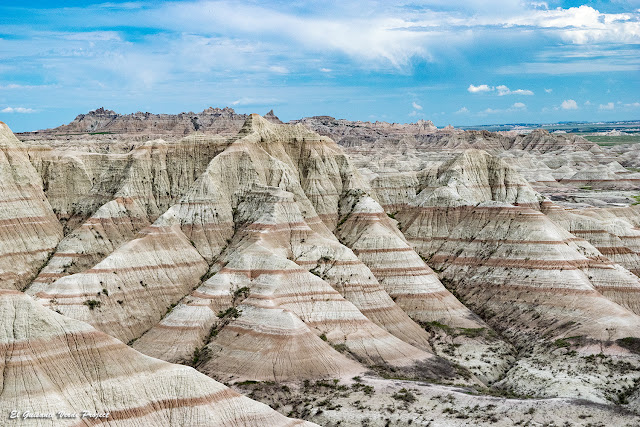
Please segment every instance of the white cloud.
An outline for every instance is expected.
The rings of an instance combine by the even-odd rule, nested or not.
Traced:
[[[469,113],[469,110],[465,107],[464,106],[461,108],[457,111],[456,110],[456,114],[464,114]]]
[[[614,72],[636,71],[640,70],[640,62],[639,58],[629,59],[615,60],[609,59],[596,59],[579,61],[563,62],[534,62],[511,65],[501,67],[496,71],[501,74],[542,74],[557,75],[583,73]]]
[[[525,104],[521,102],[517,102],[513,104],[511,108],[514,109],[526,109],[526,104]]]
[[[153,13],[155,25],[183,32],[186,25],[190,32],[211,33],[213,27],[216,33],[232,34],[236,37],[250,36],[266,40],[278,39],[283,41],[283,47],[308,53],[337,51],[360,60],[386,63],[398,68],[407,65],[412,58],[430,59],[429,46],[436,44],[435,37],[446,31],[450,41],[455,44],[456,40],[470,38],[463,32],[454,32],[446,27],[429,31],[415,31],[412,27],[416,17],[397,8],[372,5],[366,16],[347,5],[327,5],[322,9],[311,6],[309,14],[300,14],[290,8],[279,9],[276,5],[262,6],[256,3],[221,1],[198,1],[194,2],[168,2]]]
[[[467,90],[472,93],[487,92],[494,90],[494,88],[484,84],[477,86],[472,85],[474,84],[470,84]]]
[[[470,84],[467,90],[471,93],[490,92],[497,91],[497,96],[514,95],[534,95],[533,91],[526,89],[519,89],[513,90],[509,89],[506,85],[499,85],[495,87],[484,84],[476,86],[472,84]]]
[[[269,71],[270,71],[281,74],[285,74],[289,73],[289,69],[283,66],[271,66],[269,67]]]
[[[497,17],[496,20],[507,26],[532,27],[539,27],[559,36],[564,41],[576,44],[605,43],[609,42],[628,43],[640,43],[640,22],[632,14],[626,13],[614,14],[602,13],[588,5],[582,5],[566,9],[558,8],[551,10],[542,10],[526,11],[518,15],[505,18]]]
[[[578,109],[578,106],[575,100],[571,99],[567,99],[569,100],[564,100],[561,105],[561,108],[565,110],[573,110]]]
[[[584,105],[588,106],[591,105],[591,102],[588,100],[584,102]]]
[[[235,106],[272,106],[277,105],[281,103],[281,101],[275,98],[259,98],[243,97],[230,103]]]
[[[633,102],[635,103],[624,104],[625,107],[631,107],[636,108],[640,107],[640,102]]]
[[[329,73],[333,71],[332,69],[328,68],[320,68],[319,72],[320,71],[324,73]]]
[[[546,2],[541,2],[533,1],[528,3],[535,8],[548,10],[549,8],[548,3]]]
[[[32,113],[36,111],[30,108],[16,107],[7,107],[3,109],[0,112],[5,113]]]
[[[599,110],[613,110],[614,108],[614,104],[613,102],[609,102],[606,104],[600,104],[599,106]]]
[[[32,85],[12,84],[8,84],[6,85],[0,85],[0,90],[21,89],[21,90],[32,89],[48,88],[53,86],[47,85]]]
[[[498,92],[498,96],[511,95],[534,95],[533,91],[529,90],[519,89],[513,91],[509,89],[506,85],[502,85],[495,87]]]
[[[547,93],[552,93],[553,91],[553,89],[549,88],[550,89],[545,88],[544,91]]]
[[[423,108],[423,107],[415,102],[412,102],[412,107],[417,110],[422,110]]]

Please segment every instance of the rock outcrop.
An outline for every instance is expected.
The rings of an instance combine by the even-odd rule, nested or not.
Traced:
[[[217,380],[251,393],[251,397],[274,403],[280,412],[324,422],[366,420],[346,410],[342,416],[319,389],[330,388],[340,400],[367,414],[361,397],[350,399],[346,390],[371,398],[376,383],[376,402],[403,401],[404,410],[413,407],[407,380],[435,381],[480,392],[511,393],[515,396],[579,398],[602,404],[617,402],[634,411],[640,383],[640,246],[640,207],[635,205],[636,178],[631,159],[576,137],[536,131],[526,135],[439,129],[424,120],[411,125],[353,122],[319,116],[284,125],[271,111],[264,117],[211,108],[199,114],[157,115],[139,113],[123,116],[100,108],[55,131],[26,135],[27,142],[20,142],[0,123],[0,203],[5,204],[0,221],[0,321],[0,362],[5,378],[0,394],[0,411],[27,396],[40,412],[77,400],[92,411],[111,410],[111,424],[278,425],[297,423],[222,386]],[[575,408],[575,400],[558,400],[556,405]],[[310,400],[286,401],[307,392]]]
[[[248,115],[236,113],[232,108],[226,107],[222,109],[210,107],[198,113],[186,112],[175,114],[155,114],[147,112],[140,112],[124,115],[119,114],[111,110],[106,110],[102,107],[85,114],[80,114],[69,124],[37,132],[37,134],[46,134],[50,135],[76,133],[149,134],[183,136],[193,132],[200,132],[216,134],[233,134],[240,130]],[[264,118],[275,123],[282,123],[271,110]]]
[[[338,225],[340,202],[349,191],[365,188],[364,182],[336,143],[298,126],[272,124],[259,116],[251,115],[238,135],[211,162],[182,198],[152,224],[92,268],[36,288],[32,292],[48,306],[70,316],[81,319],[126,342],[138,340],[134,347],[155,356],[185,362],[202,350],[198,368],[221,379],[291,380],[298,378],[343,377],[363,372],[365,368],[330,347],[343,348],[358,362],[370,367],[387,366],[433,378],[457,376],[448,363],[432,354],[427,332],[414,322],[392,299],[370,269],[347,247],[339,243],[331,231]],[[464,310],[451,294],[440,305],[444,312],[451,303],[455,310]],[[227,297],[242,288],[248,297],[237,305]],[[248,357],[255,347],[263,349],[258,358]],[[175,348],[166,348],[167,340],[183,343]]]
[[[50,255],[55,249],[62,236],[62,229],[43,191],[41,178],[30,162],[27,153],[27,147],[16,138],[6,124],[0,122],[0,175],[1,179],[0,192],[0,289],[24,289],[47,262]]]
[[[45,418],[30,420],[38,425],[81,425],[101,423],[117,426],[180,425],[187,426],[275,426],[316,425],[287,418],[265,405],[247,398],[189,367],[170,364],[141,354],[114,338],[96,330],[85,323],[62,316],[44,308],[19,291],[0,291],[0,368],[3,378],[0,388],[0,410],[7,418],[12,411],[17,411],[16,416],[21,419],[25,411]],[[76,415],[60,419],[60,412]]]

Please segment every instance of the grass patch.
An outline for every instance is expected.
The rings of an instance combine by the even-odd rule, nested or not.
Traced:
[[[336,345],[332,345],[335,350],[341,353],[348,353],[349,351],[348,347],[344,344],[334,344]]]
[[[235,290],[233,293],[233,297],[236,298],[242,297],[245,298],[249,295],[250,291],[250,289],[249,288],[245,286]]]
[[[459,328],[460,334],[465,336],[467,337],[474,338],[483,335],[486,330],[486,328]]]
[[[560,348],[570,347],[571,343],[565,339],[556,339],[553,344],[557,347]]]
[[[622,144],[635,143],[640,143],[640,134],[632,134],[630,135],[609,136],[607,135],[584,135],[583,137],[589,141],[596,143],[601,146],[610,146]]]
[[[443,330],[444,332],[448,334],[452,334],[454,332],[454,328],[451,327],[445,324],[443,324],[437,321],[431,321],[429,322],[423,322],[423,327],[424,327],[429,330],[435,329],[435,328]]]

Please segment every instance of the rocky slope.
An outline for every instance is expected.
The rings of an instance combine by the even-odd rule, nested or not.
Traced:
[[[150,402],[182,401],[178,413],[154,402],[138,423],[266,425],[293,422],[235,393],[221,415],[196,393],[232,393],[214,380],[223,381],[286,414],[320,422],[384,425],[384,418],[369,419],[384,409],[361,403],[368,399],[398,410],[399,426],[420,416],[455,425],[442,411],[472,417],[478,425],[526,419],[532,406],[518,399],[500,400],[500,414],[485,419],[445,401],[431,405],[417,395],[435,396],[423,382],[443,383],[437,393],[454,394],[464,387],[466,405],[493,405],[483,393],[534,398],[541,415],[529,417],[531,422],[556,414],[565,422],[581,422],[580,416],[627,421],[639,410],[640,281],[638,274],[640,210],[635,207],[568,209],[548,198],[572,187],[562,181],[571,171],[606,166],[617,178],[629,170],[584,141],[537,132],[523,137],[433,129],[427,121],[410,126],[345,122],[322,117],[284,125],[273,116],[246,115],[234,135],[216,136],[199,132],[183,137],[188,128],[174,121],[150,125],[160,118],[136,119],[101,110],[75,120],[81,132],[120,127],[120,135],[42,136],[20,143],[5,126],[2,200],[12,206],[0,246],[9,262],[0,265],[7,288],[25,291],[0,294],[0,307],[11,326],[17,321],[26,331],[18,338],[34,351],[35,328],[55,341],[61,355],[71,351],[54,338],[88,333],[107,343],[113,355],[94,355],[88,343],[70,374],[82,379],[86,369],[130,377],[124,392],[143,388]],[[179,376],[181,384],[157,391],[154,377],[143,385],[133,371],[111,367],[119,357],[133,368]],[[304,126],[344,129],[346,148]],[[16,326],[6,328],[5,360],[12,358]],[[53,405],[33,389],[17,389],[40,406]],[[93,386],[79,381],[68,391],[93,396]],[[62,376],[48,377],[46,366],[32,377],[50,378],[47,384],[61,384]],[[93,400],[96,411],[114,401],[106,394]],[[5,370],[12,382],[20,373]],[[144,136],[165,131],[162,139]],[[587,399],[594,406],[586,407],[576,399]],[[14,251],[18,235],[24,248]],[[59,402],[69,398],[64,387]]]
[[[17,291],[0,291],[0,370],[3,374],[3,381],[0,387],[0,410],[6,418],[13,410],[19,419],[13,422],[23,421],[25,412],[41,418],[27,420],[39,425],[86,425],[102,423],[117,426],[179,425],[199,426],[258,425],[287,426],[312,424],[287,418],[263,404],[251,400],[188,367],[171,364],[142,355],[111,336],[98,331],[86,324],[55,313],[39,305],[29,297]],[[68,414],[66,419],[61,413]]]
[[[42,188],[42,180],[28,159],[26,146],[17,140],[7,125],[0,121],[0,174],[1,178],[0,193],[0,253],[0,289],[24,289],[44,265],[62,237],[62,229]]]

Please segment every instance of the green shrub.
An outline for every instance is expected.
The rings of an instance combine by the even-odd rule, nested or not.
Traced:
[[[101,302],[96,300],[91,299],[91,300],[84,301],[84,303],[83,304],[88,306],[90,310],[94,310],[94,308],[99,307],[101,306]]]

